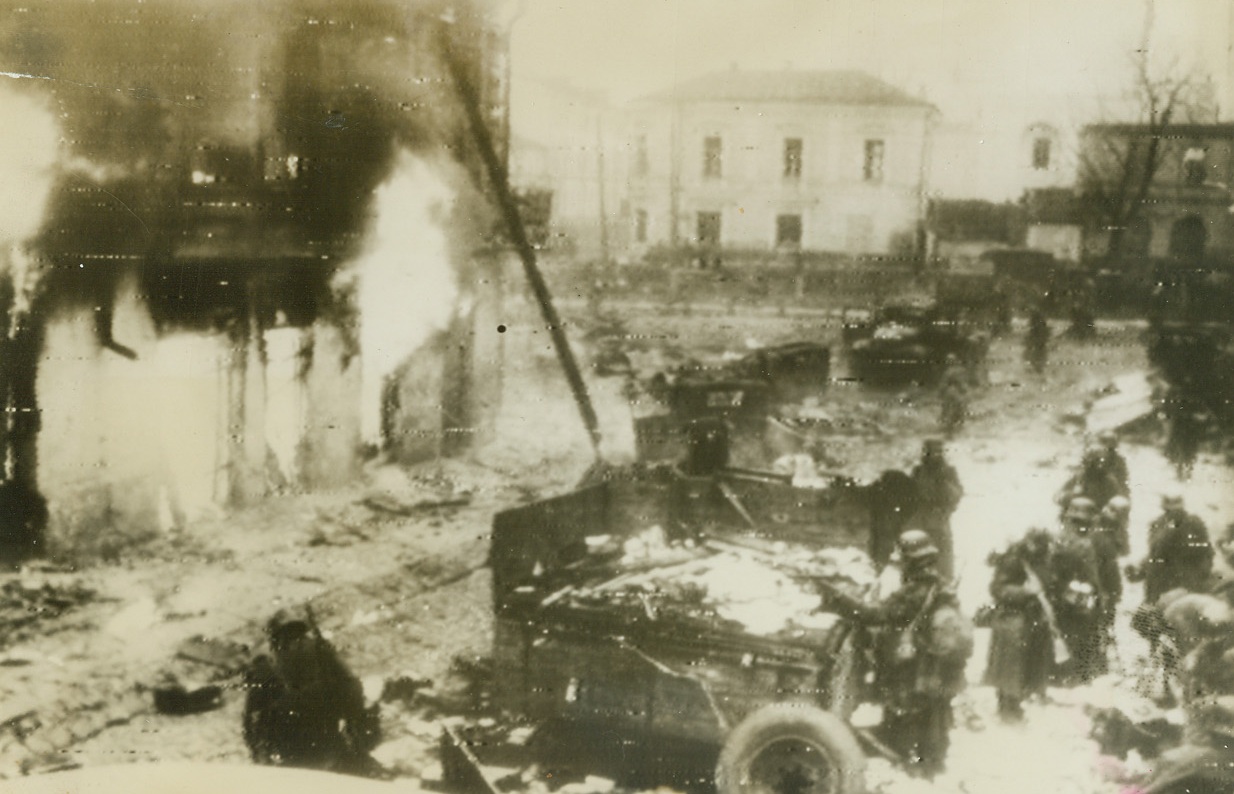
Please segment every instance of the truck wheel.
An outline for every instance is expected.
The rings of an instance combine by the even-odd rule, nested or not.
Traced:
[[[814,706],[794,704],[774,704],[755,711],[732,731],[720,753],[715,778],[717,794],[861,794],[864,790],[864,756],[854,735],[841,719]]]

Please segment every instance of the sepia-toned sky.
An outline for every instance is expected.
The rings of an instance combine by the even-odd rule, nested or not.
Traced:
[[[603,90],[618,103],[704,72],[729,68],[855,68],[867,71],[935,102],[947,116],[967,115],[977,103],[1002,96],[1113,95],[1128,83],[1130,52],[1140,45],[1147,0],[622,0],[508,0],[507,13],[513,20],[511,54],[515,75],[568,81],[577,86]],[[1151,52],[1162,63],[1173,60],[1211,74],[1221,95],[1222,116],[1230,118],[1234,96],[1234,58],[1230,54],[1234,9],[1232,0],[1154,0]]]

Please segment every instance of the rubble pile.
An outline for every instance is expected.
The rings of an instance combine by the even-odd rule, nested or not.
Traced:
[[[39,622],[55,618],[95,598],[95,592],[74,580],[54,581],[50,577],[24,571],[19,575],[0,584],[0,647],[18,640],[24,631]]]
[[[765,637],[801,628],[826,629],[836,622],[835,614],[819,610],[825,603],[823,593],[829,588],[857,596],[869,590],[877,578],[872,561],[859,549],[828,548],[820,551],[776,542],[764,550],[718,540],[677,542],[667,542],[662,528],[654,527],[624,542],[615,576],[588,588],[571,587],[547,597],[546,604],[558,601],[579,605],[622,605],[640,607],[650,620],[671,617],[735,624],[748,633]]]

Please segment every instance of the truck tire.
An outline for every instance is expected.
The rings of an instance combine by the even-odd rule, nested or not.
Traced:
[[[864,793],[864,756],[855,736],[840,718],[811,705],[785,703],[766,706],[752,713],[731,732],[720,753],[715,776],[717,794],[858,794]]]

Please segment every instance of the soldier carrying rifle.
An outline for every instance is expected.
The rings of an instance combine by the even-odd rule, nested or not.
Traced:
[[[885,716],[880,727],[881,740],[901,754],[911,774],[932,778],[943,770],[952,722],[951,700],[963,689],[965,664],[972,651],[971,623],[960,613],[957,597],[937,569],[939,551],[927,534],[920,530],[905,531],[896,546],[902,569],[901,587],[880,602],[869,604],[828,588],[828,604],[864,625],[879,628],[875,648],[876,687],[880,694]]]

